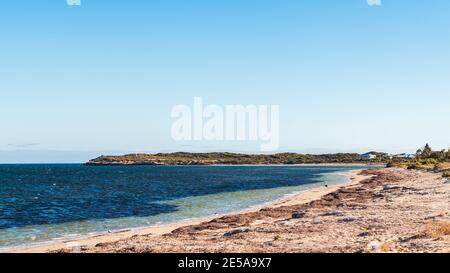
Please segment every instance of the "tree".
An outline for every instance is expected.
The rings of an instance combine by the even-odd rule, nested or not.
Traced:
[[[419,158],[421,157],[423,152],[422,149],[418,149],[416,152],[416,157]]]
[[[427,143],[423,149],[421,155],[422,158],[427,158],[431,157],[433,152],[429,144]]]

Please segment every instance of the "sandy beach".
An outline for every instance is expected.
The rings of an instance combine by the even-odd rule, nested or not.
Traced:
[[[192,252],[450,252],[450,183],[439,174],[391,168],[349,172],[350,182],[336,186],[316,188],[290,196],[266,206],[247,210],[243,212],[217,217],[210,217],[154,227],[98,235],[76,240],[62,241],[48,244],[10,249],[9,252]]]

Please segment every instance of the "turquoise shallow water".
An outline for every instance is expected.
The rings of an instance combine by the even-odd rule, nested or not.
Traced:
[[[70,165],[0,165],[0,247],[4,247],[34,243],[101,232],[168,223],[194,218],[228,213],[241,210],[271,202],[292,193],[318,187],[346,182],[348,178],[340,173],[351,170],[367,168],[367,166],[131,166],[92,167],[72,164]]]

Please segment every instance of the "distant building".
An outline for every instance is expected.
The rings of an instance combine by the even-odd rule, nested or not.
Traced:
[[[393,156],[395,158],[411,159],[413,159],[417,156],[415,154],[411,154],[403,153],[402,154],[398,154]]]
[[[370,152],[368,153],[362,154],[361,157],[363,160],[373,160],[377,158],[377,155],[374,153]]]

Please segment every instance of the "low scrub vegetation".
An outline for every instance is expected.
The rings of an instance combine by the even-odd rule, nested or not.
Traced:
[[[392,160],[386,165],[389,167],[398,167],[408,169],[412,169],[432,171],[444,173],[443,174],[444,177],[450,177],[450,150],[433,151],[431,147],[427,144],[423,148],[418,150],[416,154],[416,158],[412,160],[406,160],[398,159]]]
[[[450,236],[450,222],[434,221],[429,223],[428,223],[425,229],[425,236],[433,238],[441,238],[445,236]]]

